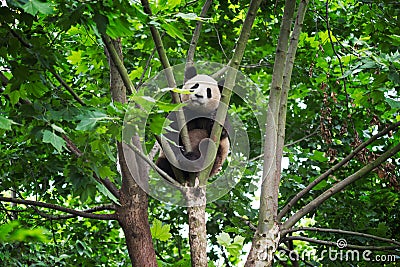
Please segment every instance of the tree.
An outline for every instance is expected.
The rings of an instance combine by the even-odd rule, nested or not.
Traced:
[[[86,3],[67,1],[48,3],[33,1],[9,1],[1,9],[0,72],[2,84],[0,97],[1,197],[1,260],[9,265],[15,264],[145,266],[235,266],[246,261],[246,266],[267,266],[273,263],[285,265],[326,264],[333,261],[330,257],[311,258],[291,257],[303,253],[319,254],[328,246],[349,253],[374,251],[367,256],[385,256],[388,264],[393,264],[399,246],[399,195],[399,82],[398,22],[399,8],[393,1],[300,1],[288,0],[284,3],[272,1],[189,2],[181,1]],[[176,95],[153,100],[151,95],[143,96],[144,82],[164,69],[168,81],[165,87],[176,88],[177,84],[169,67],[180,63],[189,66],[200,60],[223,63],[228,89],[238,85],[238,69],[258,85],[243,88],[248,92],[262,94],[252,106],[225,89],[223,100],[243,122],[250,142],[250,159],[239,183],[227,194],[213,202],[188,208],[168,205],[147,195],[140,181],[147,183],[154,172],[151,159],[157,151],[154,140],[149,135],[143,148],[141,136],[134,134],[122,138],[122,124],[127,115],[138,121],[147,105],[155,105],[160,111],[152,113],[146,123],[152,134],[160,134],[165,113],[180,105],[168,104]],[[266,128],[259,127],[257,119],[265,108]],[[216,124],[210,137],[217,142],[222,129]],[[207,169],[199,175],[200,186],[208,183]],[[346,259],[370,267],[366,258]],[[257,193],[261,201],[258,209],[251,207]],[[217,116],[223,119],[228,111],[220,109]],[[334,262],[345,265],[348,261]]]

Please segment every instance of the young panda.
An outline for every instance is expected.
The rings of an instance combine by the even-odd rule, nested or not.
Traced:
[[[206,151],[207,143],[202,141],[210,137],[211,132],[214,122],[216,111],[219,105],[223,86],[218,84],[218,82],[208,75],[197,75],[195,68],[189,68],[185,75],[186,82],[183,87],[184,90],[189,90],[191,94],[181,94],[182,102],[187,104],[183,109],[187,123],[188,133],[192,149],[192,152],[184,152],[181,139],[176,133],[178,128],[175,115],[171,114],[168,118],[172,121],[170,125],[173,130],[164,135],[169,139],[175,141],[179,144],[179,148],[173,145],[170,146],[177,158],[178,162],[189,162],[189,164],[181,164],[183,170],[190,170],[190,172],[195,173],[202,169]],[[230,145],[227,131],[229,127],[227,119],[224,124],[216,157],[210,175],[211,176],[215,175],[221,168],[229,152]],[[162,150],[155,164],[172,177],[175,178],[171,165]],[[185,180],[189,178],[189,172],[183,171]],[[188,160],[182,160],[182,154]]]

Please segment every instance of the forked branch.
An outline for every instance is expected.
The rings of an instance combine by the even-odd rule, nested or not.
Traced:
[[[361,151],[369,145],[379,138],[400,127],[400,122],[391,125],[375,135],[360,145],[356,148],[347,156],[338,163],[329,169],[312,182],[306,187],[297,194],[294,198],[290,200],[288,204],[285,205],[278,215],[277,220],[281,220],[290,210],[297,202],[300,199],[322,181],[326,179],[330,175],[343,166],[353,158]]]
[[[390,158],[400,151],[400,144],[398,144],[390,149],[375,160],[371,163],[365,166],[353,174],[349,176],[343,180],[337,183],[323,193],[301,209],[287,220],[281,227],[281,229],[289,229],[304,216],[316,208],[333,195],[341,191],[349,185],[362,178],[389,158]]]

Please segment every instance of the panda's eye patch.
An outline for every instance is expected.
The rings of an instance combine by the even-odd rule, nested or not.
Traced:
[[[191,89],[197,89],[199,87],[199,83],[197,83],[190,88]]]
[[[207,98],[211,98],[212,97],[211,90],[210,88],[207,88]]]

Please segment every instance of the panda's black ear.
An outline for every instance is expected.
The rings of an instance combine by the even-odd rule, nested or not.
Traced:
[[[220,81],[218,83],[218,87],[220,91],[220,93],[222,93],[224,86],[225,80]]]
[[[190,67],[186,68],[185,73],[185,81],[187,81],[191,79],[197,75],[197,72],[195,67],[193,66],[188,66]]]

